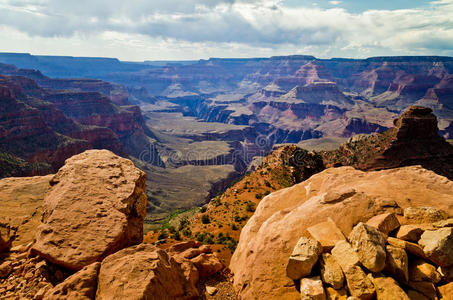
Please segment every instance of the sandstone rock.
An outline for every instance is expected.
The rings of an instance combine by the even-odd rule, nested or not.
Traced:
[[[453,265],[453,228],[444,228],[434,231],[425,231],[420,238],[419,243],[423,248],[424,252],[429,259],[438,265],[446,267],[447,266]]]
[[[373,283],[375,287],[376,291],[377,300],[390,300],[388,299],[397,300],[411,300],[408,296],[392,277],[373,277]]]
[[[8,276],[11,272],[13,267],[13,263],[10,261],[6,261],[1,264],[0,265],[0,278],[4,278]]]
[[[198,270],[201,277],[207,277],[217,273],[217,272],[221,271],[224,267],[224,266],[220,260],[213,254],[209,254],[203,253],[198,256],[192,259],[191,260]]]
[[[218,290],[216,287],[206,286],[206,292],[210,295],[212,296],[216,294]]]
[[[339,289],[343,287],[344,283],[344,277],[343,272],[340,266],[332,255],[327,253],[323,253],[319,261],[320,269],[320,274],[322,279],[324,283],[331,285],[335,289]]]
[[[360,262],[359,257],[357,253],[347,241],[339,241],[332,250],[332,255],[337,263],[340,265],[343,270],[347,270],[352,267],[360,265]]]
[[[409,290],[408,289],[407,294],[411,300],[429,300],[429,298],[428,298],[422,294],[417,291],[413,290]]]
[[[415,282],[409,281],[408,286],[422,294],[429,299],[433,300],[437,299],[437,294],[436,289],[433,283],[429,282]]]
[[[317,241],[306,237],[301,237],[297,243],[291,255],[287,264],[286,271],[286,275],[293,280],[297,280],[303,277],[310,275],[312,269],[318,260],[319,256],[322,252],[322,248],[321,244]]]
[[[410,280],[415,282],[420,281],[429,281],[434,283],[438,283],[441,279],[441,275],[437,272],[435,267],[432,265],[420,259],[414,261],[410,264],[409,271],[409,278]]]
[[[302,279],[300,284],[301,298],[303,300],[326,300],[326,294],[323,287],[323,283],[320,279],[319,277],[314,277],[310,278],[304,278]]]
[[[344,271],[348,289],[351,295],[363,300],[373,299],[375,294],[375,289],[372,282],[370,280],[360,266],[354,266]]]
[[[387,235],[392,231],[396,229],[400,226],[400,224],[395,214],[393,213],[384,213],[386,214],[382,214],[375,216],[368,220],[366,224],[375,228]]]
[[[451,282],[449,283],[438,287],[438,289],[440,297],[441,300],[453,300],[453,282]]]
[[[341,289],[337,290],[331,287],[327,287],[326,290],[326,292],[327,300],[345,300],[348,298],[347,293],[345,289]]]
[[[360,261],[364,267],[373,272],[379,272],[384,269],[385,265],[386,256],[385,249],[385,240],[381,234],[375,228],[360,222],[359,224],[354,227],[348,238],[352,245],[357,251]]]
[[[69,299],[84,299],[88,300],[94,298],[96,294],[97,284],[97,280],[99,269],[101,264],[98,262],[85,267],[81,270],[69,277],[61,283],[51,289],[45,294],[44,299],[48,300]]]
[[[36,294],[34,295],[33,300],[42,300],[47,292],[52,288],[52,285],[50,284],[46,284],[44,287],[40,288]]]
[[[453,227],[453,218],[448,218],[450,219],[439,221],[433,224],[434,227],[436,228]]]
[[[103,260],[99,273],[96,299],[104,300],[125,299],[153,299],[157,300],[164,299],[180,299],[184,297],[190,298],[198,296],[198,292],[194,286],[186,280],[178,263],[164,251],[148,244],[142,244],[121,250]]]
[[[41,223],[41,219],[42,211],[41,207],[45,196],[50,187],[49,182],[54,175],[46,176],[5,178],[0,180],[0,205],[2,209],[0,211],[0,223],[8,224],[10,228],[10,233],[12,233],[11,228],[14,228],[14,239],[10,246],[13,248],[24,245],[28,245],[34,241],[37,228]],[[2,230],[0,224],[0,248],[2,248]]]
[[[406,252],[404,249],[388,245],[387,244],[386,249],[386,265],[384,270],[389,273],[400,281],[404,283],[409,280],[408,265],[408,257]]]
[[[39,226],[36,243],[33,247],[32,251],[54,263],[73,270],[78,270],[111,254],[127,246],[139,243],[143,240],[143,219],[146,213],[145,178],[145,173],[136,168],[131,161],[117,156],[106,150],[89,150],[67,160],[65,165],[61,168],[51,181],[52,188],[46,196],[43,205],[43,224]]]
[[[409,253],[415,256],[426,259],[427,258],[422,248],[417,244],[398,239],[390,237],[389,238],[388,236],[387,241],[390,245],[404,249]]]
[[[15,237],[15,228],[12,228],[8,223],[4,222],[0,222],[0,253],[4,252],[8,252],[10,248]]]
[[[286,276],[286,266],[289,258],[299,237],[309,235],[306,229],[330,217],[347,237],[355,224],[365,222],[375,215],[390,212],[396,213],[400,209],[416,206],[431,206],[448,212],[453,215],[453,183],[445,178],[418,166],[413,166],[388,170],[364,172],[348,167],[330,168],[312,176],[307,180],[291,187],[274,192],[263,199],[256,208],[255,212],[242,230],[240,239],[229,266],[234,274],[234,287],[239,292],[239,296],[245,299],[261,298],[265,297],[275,299],[284,298],[297,300],[300,296],[292,280]],[[322,204],[323,195],[329,191],[341,191],[354,188],[355,193],[339,201]],[[423,252],[419,246],[414,244],[418,248]]]
[[[322,222],[308,228],[307,230],[314,239],[320,242],[323,247],[324,251],[330,251],[334,247],[337,242],[341,240],[345,240],[345,237],[341,231],[336,225],[330,217],[326,222]]]
[[[417,242],[420,238],[424,231],[421,227],[421,226],[415,224],[411,224],[409,225],[402,225],[399,229],[396,235],[397,238],[400,239],[412,242]]]
[[[447,219],[448,215],[445,211],[438,209],[434,207],[409,207],[404,209],[404,215],[405,219],[408,224],[413,224],[432,223]]]

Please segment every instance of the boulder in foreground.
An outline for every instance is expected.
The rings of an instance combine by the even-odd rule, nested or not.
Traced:
[[[147,200],[145,193],[145,173],[135,167],[131,161],[120,157],[107,150],[88,150],[67,160],[66,163],[50,181],[51,187],[44,200],[43,207],[43,223],[39,226],[36,238],[36,243],[31,250],[53,263],[74,270],[79,270],[88,265],[101,260],[107,256],[125,247],[140,243],[143,238],[143,220],[146,213]]]

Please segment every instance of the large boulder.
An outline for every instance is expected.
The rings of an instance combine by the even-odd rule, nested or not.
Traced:
[[[184,273],[180,266],[172,256],[168,255],[165,251],[148,244],[142,244],[135,246],[129,247],[109,256],[103,260],[99,273],[96,299],[101,300],[113,300],[117,299],[142,300],[190,299],[198,296],[198,292],[192,283],[185,278]]]
[[[125,247],[140,243],[143,238],[143,220],[146,213],[147,199],[145,193],[145,173],[135,167],[131,161],[120,157],[107,150],[89,150],[67,160],[66,163],[50,181],[51,187],[44,200],[42,224],[38,227],[35,244],[31,250],[53,263],[74,270],[79,270],[88,265],[101,260],[107,256]]]
[[[344,235],[348,236],[353,227],[360,222],[366,222],[374,216],[385,213],[401,213],[402,209],[409,207],[426,206],[434,207],[453,215],[453,182],[419,166],[412,166],[388,170],[364,172],[349,167],[331,168],[312,176],[310,179],[286,189],[280,190],[267,196],[259,203],[254,214],[242,230],[239,242],[231,261],[230,266],[234,274],[234,287],[243,299],[271,298],[299,299],[300,295],[291,279],[286,276],[286,264],[300,236],[309,236],[307,229],[330,217]]]

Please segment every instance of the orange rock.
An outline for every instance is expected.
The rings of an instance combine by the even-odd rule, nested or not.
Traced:
[[[111,254],[127,246],[139,243],[143,240],[143,219],[146,214],[145,173],[135,167],[131,161],[120,157],[107,150],[88,150],[67,160],[65,164],[51,180],[52,187],[45,197],[43,207],[43,224],[38,227],[36,244],[32,248],[33,252],[45,258],[51,262],[70,269],[78,270]]]
[[[381,232],[387,235],[392,231],[396,229],[400,226],[400,224],[395,214],[393,213],[384,213],[386,214],[382,214],[375,216],[368,220],[366,224],[371,226],[377,229]]]
[[[397,238],[400,239],[412,242],[417,242],[420,238],[424,231],[421,226],[415,224],[412,224],[408,225],[402,225],[399,229],[396,235]]]
[[[409,280],[408,261],[408,257],[406,252],[404,249],[388,245],[387,244],[386,249],[386,265],[384,270],[386,271],[405,284]]]
[[[443,300],[453,300],[453,282],[451,282],[449,283],[438,287],[438,290],[440,295],[440,299]]]
[[[319,256],[322,252],[322,248],[321,244],[317,241],[310,238],[301,237],[294,248],[293,252],[289,258],[286,268],[286,275],[293,280],[297,280],[310,275],[312,269],[318,260]]]
[[[203,253],[198,256],[192,259],[191,260],[191,261],[197,268],[199,272],[201,277],[207,277],[217,273],[217,272],[221,271],[224,267],[223,263],[213,254],[209,254]]]
[[[411,300],[408,296],[392,277],[373,277],[372,281],[375,287],[376,291],[377,300],[390,300],[388,299],[397,300]]]
[[[323,247],[323,251],[330,251],[334,247],[337,242],[341,240],[345,240],[345,237],[341,231],[332,220],[331,218],[328,218],[326,222],[322,222],[308,228],[307,230],[313,238],[320,242]]]

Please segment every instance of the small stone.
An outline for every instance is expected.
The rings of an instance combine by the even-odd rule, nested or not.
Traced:
[[[447,213],[443,211],[433,207],[409,207],[404,210],[404,216],[407,224],[415,224],[432,223],[447,219],[448,215]]]
[[[311,271],[313,267],[316,263],[319,257],[322,252],[322,248],[321,244],[317,241],[311,238],[301,237],[294,248],[293,252],[290,257],[286,270],[287,276],[293,280],[297,280],[303,277],[310,275]]]
[[[306,229],[314,239],[320,242],[323,247],[324,251],[330,251],[334,247],[337,242],[341,240],[345,240],[345,237],[341,231],[330,217],[326,222],[322,222],[308,228]]]
[[[8,277],[8,276],[12,271],[13,270],[12,266],[12,262],[8,261],[7,262],[3,262],[0,266],[0,278],[4,278]]]
[[[328,284],[335,289],[339,289],[343,287],[344,283],[344,277],[343,272],[340,266],[332,255],[327,253],[323,253],[320,259],[320,271],[321,277],[324,283]]]
[[[437,271],[441,276],[444,281],[448,282],[453,281],[453,266],[449,266],[451,267],[438,267]]]
[[[347,295],[347,291],[344,289],[339,289],[337,290],[331,287],[327,287],[326,290],[327,300],[347,300],[348,296]]]
[[[421,226],[413,224],[409,224],[411,225],[402,225],[399,229],[396,235],[397,238],[400,239],[412,242],[417,242],[420,238],[424,231],[421,227]]]
[[[389,277],[373,277],[373,283],[375,287],[376,291],[377,300],[390,300],[388,299],[397,300],[410,300],[407,294],[401,288],[393,278]]]
[[[364,267],[373,272],[379,272],[383,270],[385,266],[386,255],[385,248],[385,240],[379,231],[373,227],[372,227],[361,222],[356,225],[350,233],[348,238],[353,248],[357,249],[358,254],[360,261]]]
[[[349,291],[351,295],[363,300],[369,300],[374,298],[375,292],[374,286],[361,267],[357,266],[352,266],[348,270],[344,270],[343,269]]]
[[[34,296],[33,300],[42,300],[44,296],[52,287],[50,284],[46,284],[44,287],[40,288],[36,294]]]
[[[304,300],[326,300],[326,294],[323,287],[323,284],[319,277],[313,277],[311,278],[303,278],[301,281],[300,285],[301,299]]]
[[[381,232],[387,235],[391,232],[396,229],[400,226],[400,224],[395,214],[393,213],[384,213],[386,214],[382,214],[375,216],[368,220],[366,224],[371,226],[377,229]]]
[[[419,245],[421,245],[426,256],[432,261],[438,265],[445,267],[453,265],[453,228],[444,228],[433,231],[425,231],[422,235],[419,241]]]
[[[434,283],[438,283],[441,279],[441,275],[437,272],[435,267],[432,265],[420,259],[417,260],[413,262],[412,262],[409,268],[409,278],[410,280],[415,282],[420,281],[429,281]]]
[[[212,296],[216,294],[218,290],[216,287],[206,286],[206,292],[210,295]]]
[[[410,254],[425,259],[427,258],[422,248],[417,244],[402,240],[391,237],[387,237],[387,241],[390,245],[404,249]]]
[[[224,267],[223,263],[218,259],[216,255],[212,254],[203,253],[192,259],[191,258],[191,262],[195,265],[198,270],[201,277],[207,277],[217,273],[217,272],[221,271]]]
[[[450,283],[440,286],[438,286],[438,290],[440,295],[440,299],[445,300],[449,300],[453,299],[453,282],[450,282]]]
[[[433,224],[433,227],[438,228],[453,227],[453,218],[450,218],[446,220],[439,221]]]
[[[388,245],[387,244],[386,249],[387,254],[386,257],[386,266],[384,270],[386,271],[399,280],[405,283],[409,280],[408,265],[408,257],[406,252],[404,249]]]
[[[347,241],[339,241],[332,250],[331,252],[336,261],[341,267],[343,271],[347,270],[352,267],[360,265],[360,261],[357,253]]]

